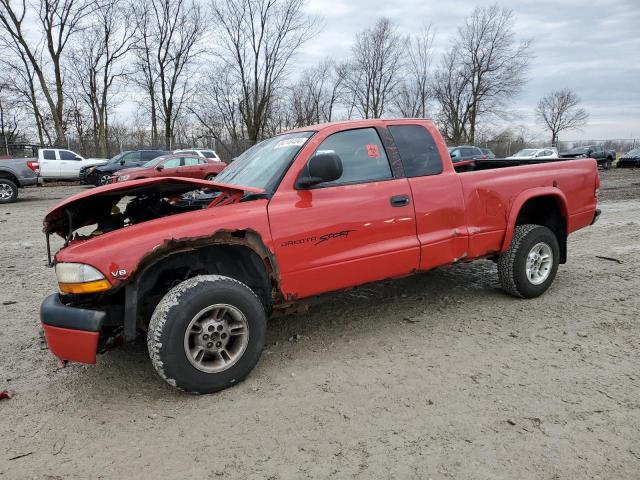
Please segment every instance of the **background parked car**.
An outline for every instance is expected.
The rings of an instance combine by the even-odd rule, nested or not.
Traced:
[[[63,179],[76,180],[80,178],[80,172],[83,167],[95,165],[99,165],[107,163],[107,159],[93,158],[86,159],[73,151],[65,149],[46,148],[38,150],[38,160],[40,172],[40,177],[46,180]]]
[[[175,154],[183,154],[196,155],[202,158],[205,158],[213,160],[221,161],[220,157],[217,154],[214,150],[210,149],[180,149],[173,152]]]
[[[149,161],[168,153],[166,150],[146,150],[124,151],[110,159],[105,165],[94,165],[83,167],[80,172],[80,179],[85,183],[97,186],[107,184],[111,176],[118,171],[129,168],[140,167]]]
[[[37,178],[38,164],[35,159],[4,159],[0,164],[0,204],[15,202],[18,196],[18,188],[37,184]]]
[[[488,159],[495,159],[496,157],[493,151],[487,148],[482,148],[479,150],[481,150],[483,154],[483,158]]]
[[[617,166],[618,168],[632,166],[640,166],[640,148],[635,148],[624,154],[618,159]]]
[[[220,161],[212,160],[192,155],[177,154],[168,154],[156,158],[146,163],[141,167],[122,170],[112,177],[112,181],[119,182],[138,179],[156,177],[184,177],[211,180],[226,167],[226,164]]]
[[[616,152],[613,150],[605,149],[604,147],[595,145],[588,145],[574,148],[566,152],[561,153],[560,156],[564,158],[591,158],[596,159],[597,163],[607,169],[611,167],[616,157]]]
[[[450,147],[449,152],[452,160],[454,164],[460,162],[473,160],[482,159],[484,154],[480,148],[473,146],[458,146],[456,147]]]
[[[538,158],[543,159],[550,159],[559,158],[556,150],[551,148],[529,148],[518,151],[515,155],[510,156],[506,159],[534,159]]]

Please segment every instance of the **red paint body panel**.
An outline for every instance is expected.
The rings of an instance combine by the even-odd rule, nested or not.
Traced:
[[[147,256],[168,242],[176,240],[206,238],[221,230],[233,230],[250,229],[259,234],[267,247],[273,251],[267,214],[267,200],[257,200],[250,202],[233,204],[185,213],[180,215],[165,217],[130,226],[86,240],[74,242],[56,254],[56,262],[77,262],[91,265],[99,270],[116,286],[135,274],[138,265]],[[110,271],[126,270],[127,274],[113,278]]]
[[[42,323],[42,327],[44,331],[49,350],[57,357],[63,360],[66,360],[89,364],[95,364],[99,336],[99,332],[94,332],[56,327]]]
[[[457,173],[450,159],[445,142],[431,121],[417,119],[366,120],[325,124],[297,129],[316,132],[298,153],[272,197],[237,203],[241,192],[263,193],[258,189],[217,185],[229,198],[212,203],[209,208],[151,220],[80,241],[74,241],[57,253],[56,261],[88,263],[98,269],[116,286],[131,279],[145,259],[172,240],[188,241],[209,238],[220,231],[250,230],[257,233],[273,256],[281,294],[286,299],[297,299],[386,278],[398,277],[443,265],[490,256],[507,249],[510,243],[518,213],[528,199],[549,195],[557,201],[570,233],[591,223],[595,213],[599,182],[595,160],[585,159]],[[364,183],[298,190],[295,184],[307,162],[324,139],[334,133],[355,128],[372,127],[384,130],[387,125],[421,125],[431,133],[443,163],[443,172],[437,175],[383,180]],[[120,193],[154,182],[190,182],[194,189],[215,185],[211,182],[174,178],[156,178],[109,185],[73,196],[53,209],[44,220],[61,219],[64,208],[93,196]],[[50,331],[55,347],[64,355],[91,359],[87,339],[74,332]],[[65,352],[75,341],[61,342],[63,334],[82,341],[82,355]],[[395,196],[407,196],[408,205],[392,206],[389,199]],[[109,272],[126,270],[126,274],[113,279]]]

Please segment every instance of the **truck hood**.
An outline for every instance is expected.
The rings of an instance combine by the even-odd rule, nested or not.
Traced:
[[[187,192],[204,189],[224,193],[237,200],[246,194],[264,194],[264,190],[251,187],[240,187],[203,180],[186,178],[166,177],[156,177],[106,185],[81,192],[66,199],[54,207],[46,214],[43,224],[43,231],[47,234],[56,233],[64,238],[68,239],[72,232],[79,228],[97,223],[102,218],[109,214],[123,197],[136,197],[154,195],[165,197],[181,195]]]

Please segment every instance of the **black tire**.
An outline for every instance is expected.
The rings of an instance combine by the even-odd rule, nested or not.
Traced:
[[[4,178],[0,178],[0,204],[11,203],[16,202],[18,195],[18,188],[16,184],[12,181],[8,179]]]
[[[498,262],[498,273],[503,289],[511,295],[523,298],[534,298],[545,292],[553,282],[558,269],[560,254],[558,241],[554,233],[547,227],[531,224],[516,226],[509,249],[500,256]],[[551,263],[546,278],[540,284],[534,284],[527,274],[527,259],[534,246],[544,244],[548,246],[552,253]]]
[[[611,168],[613,161],[613,159],[611,158],[607,158],[605,162],[604,167],[605,170],[609,170]]]
[[[97,180],[95,184],[97,186],[103,186],[108,184],[108,180],[111,175],[109,174],[102,174],[97,177]]]
[[[243,380],[251,371],[258,362],[263,348],[266,332],[266,314],[261,301],[248,286],[232,278],[216,275],[204,275],[189,279],[172,288],[163,298],[157,306],[150,321],[147,340],[149,354],[153,365],[158,373],[167,383],[184,391],[201,394],[212,393],[232,386]],[[247,324],[248,343],[231,366],[214,374],[197,369],[188,356],[185,346],[187,329],[200,312],[214,305],[224,305],[233,307],[243,314]],[[215,355],[211,354],[211,358],[216,359]],[[231,333],[228,341],[232,340]]]

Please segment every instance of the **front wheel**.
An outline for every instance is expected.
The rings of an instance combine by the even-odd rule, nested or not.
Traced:
[[[232,278],[216,275],[203,275],[186,280],[169,291],[156,307],[150,322],[147,341],[150,358],[157,372],[170,385],[192,393],[210,393],[227,388],[243,380],[256,365],[263,348],[266,331],[266,314],[261,301],[248,286]]]
[[[518,297],[527,298],[537,297],[546,291],[553,281],[557,272],[559,261],[559,246],[555,234],[547,227],[531,224],[516,226],[509,250],[500,255],[498,263],[498,272],[503,289],[510,294]]]

